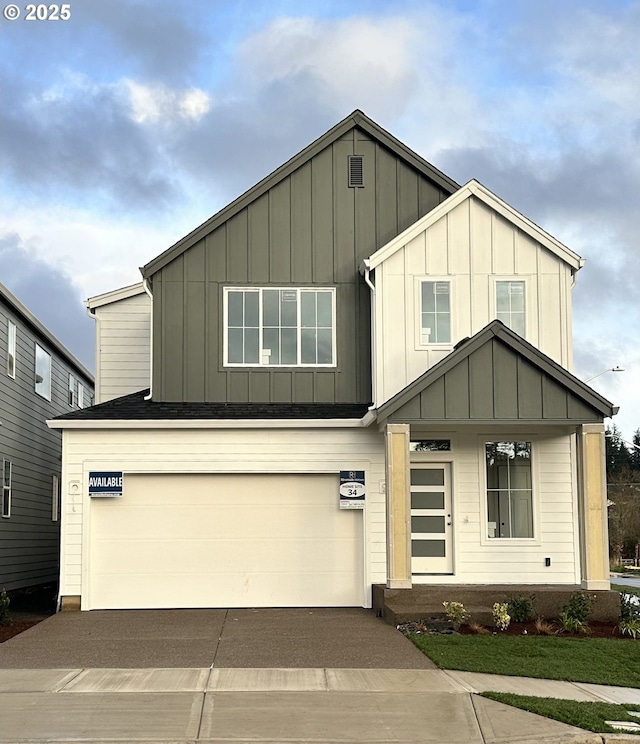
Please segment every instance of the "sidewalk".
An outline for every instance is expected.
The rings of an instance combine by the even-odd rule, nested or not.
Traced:
[[[472,692],[491,689],[578,699],[640,703],[640,690],[426,669],[348,669],[342,668],[254,669],[226,668],[140,669],[0,669],[0,743],[71,742],[75,744],[126,742],[153,742],[157,744],[189,744],[204,742],[244,744],[286,742],[399,744],[594,744],[640,740],[630,736],[593,734],[476,696]]]

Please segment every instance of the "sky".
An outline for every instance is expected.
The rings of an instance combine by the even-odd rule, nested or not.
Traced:
[[[17,20],[0,19],[0,279],[88,368],[94,369],[94,327],[82,303],[85,298],[140,281],[138,269],[357,108],[459,183],[475,178],[587,260],[573,291],[574,373],[583,380],[619,364],[626,372],[600,374],[591,386],[622,409],[614,420],[628,440],[640,425],[640,44],[640,0],[401,0],[291,1],[208,0],[70,0],[68,20],[26,20],[27,3],[19,2]]]

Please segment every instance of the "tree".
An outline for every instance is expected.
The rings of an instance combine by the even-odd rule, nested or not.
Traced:
[[[610,476],[620,473],[623,469],[632,467],[632,456],[623,439],[622,440],[621,431],[614,423],[611,428],[607,427],[605,434],[607,475]]]
[[[631,452],[631,469],[637,472],[640,471],[640,428],[635,431],[632,442],[634,446]]]

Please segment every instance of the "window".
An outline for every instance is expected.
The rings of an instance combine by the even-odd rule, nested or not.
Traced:
[[[9,518],[11,513],[11,497],[12,475],[12,463],[8,460],[4,459],[3,462],[3,481],[2,504],[2,518]]]
[[[410,452],[428,452],[451,451],[451,441],[447,439],[424,439],[420,440],[411,440],[409,448]]]
[[[52,477],[52,507],[51,518],[53,522],[57,522],[59,519],[60,493],[60,481],[59,476],[54,474]]]
[[[75,377],[71,374],[69,374],[68,397],[68,402],[69,406],[76,406],[76,382]]]
[[[282,288],[246,289],[227,288],[225,292],[225,364],[233,366],[335,366],[335,291],[331,289]]]
[[[421,345],[436,344],[449,344],[451,340],[450,284],[446,281],[421,281]]]
[[[37,344],[35,346],[35,391],[40,395],[49,400],[51,399],[51,355]]]
[[[10,320],[8,321],[7,336],[7,344],[8,348],[7,357],[7,373],[10,378],[15,378],[16,358],[17,326]]]
[[[531,443],[518,441],[485,443],[487,498],[488,538],[533,538],[533,504],[531,458]]]
[[[82,383],[78,382],[77,404],[79,408],[85,408],[85,402],[84,387]]]
[[[525,300],[525,281],[498,281],[496,284],[496,317],[512,330],[520,335],[524,337],[526,333]]]

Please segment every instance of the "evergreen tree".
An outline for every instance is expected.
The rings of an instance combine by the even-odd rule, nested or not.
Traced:
[[[632,467],[632,455],[622,439],[620,430],[615,423],[611,428],[607,427],[605,433],[607,474],[610,476],[620,473],[624,469]]]
[[[640,428],[635,431],[632,442],[634,446],[631,451],[631,466],[632,470],[637,472],[640,471]]]

